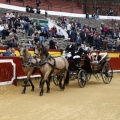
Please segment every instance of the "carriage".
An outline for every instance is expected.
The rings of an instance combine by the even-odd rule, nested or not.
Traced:
[[[105,84],[109,84],[111,81],[113,77],[113,71],[112,66],[109,61],[111,59],[109,58],[107,53],[102,53],[100,54],[101,56],[101,60],[98,62],[95,61],[89,62],[88,61],[90,60],[88,60],[84,58],[84,62],[83,66],[82,64],[81,67],[81,68],[85,70],[87,74],[87,82],[89,81],[92,75],[97,79],[95,80],[100,80],[101,77],[102,79]],[[88,62],[89,63],[87,64],[87,62]],[[87,61],[86,63],[85,61]],[[94,56],[94,53],[93,54]]]
[[[105,53],[102,54],[101,52],[101,55],[102,57],[100,62],[90,62],[90,59],[89,58],[85,58],[85,57],[80,58],[80,65],[78,66],[76,66],[76,64],[73,59],[68,59],[69,65],[69,73],[70,77],[69,77],[71,80],[78,79],[78,83],[81,88],[83,88],[90,79],[92,75],[97,79],[95,80],[100,80],[101,77],[102,79],[105,84],[109,84],[111,81],[113,77],[113,70],[111,64],[109,62],[110,58],[107,57],[109,56]],[[53,79],[54,84],[57,85],[58,85],[59,80],[58,79],[59,77],[58,76],[54,76]]]

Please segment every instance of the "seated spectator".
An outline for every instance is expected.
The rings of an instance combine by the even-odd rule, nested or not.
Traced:
[[[39,14],[40,14],[40,8],[38,6],[36,9],[36,13]]]
[[[40,35],[40,40],[44,45],[45,40],[44,33],[44,29],[42,27],[39,35]]]
[[[95,13],[93,13],[91,17],[91,18],[95,19]]]
[[[5,39],[7,39],[6,42],[9,47],[18,47],[17,43],[18,39],[18,38],[12,31],[7,38]]]
[[[3,56],[11,56],[11,48],[10,47],[6,47],[6,52],[3,53]]]
[[[35,32],[34,35],[34,39],[36,45],[39,41],[40,41],[38,32]]]
[[[55,46],[54,37],[52,37],[52,38],[49,42],[49,49],[56,49]]]
[[[3,24],[1,22],[0,25],[0,36],[2,36],[2,32],[4,28]]]
[[[9,36],[9,32],[8,29],[4,28],[2,32],[2,39],[7,39],[5,38]]]
[[[59,38],[65,38],[61,30],[59,28],[56,34],[56,37]]]
[[[77,36],[77,39],[75,41],[76,44],[80,44],[81,46],[82,40],[80,37],[81,36]]]
[[[15,51],[15,49],[13,48],[11,48],[11,55],[9,56],[16,56]]]
[[[28,5],[26,7],[26,12],[30,12],[30,9]]]
[[[34,13],[35,12],[32,6],[30,8],[30,13]]]
[[[108,42],[108,46],[107,46],[110,51],[113,47],[114,45],[114,43],[111,38],[110,40],[109,38]]]
[[[89,19],[89,15],[87,11],[86,15],[86,19]]]

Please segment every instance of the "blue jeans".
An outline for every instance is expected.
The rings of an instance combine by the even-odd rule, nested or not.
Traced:
[[[45,41],[45,40],[44,36],[40,36],[40,40],[43,44]]]

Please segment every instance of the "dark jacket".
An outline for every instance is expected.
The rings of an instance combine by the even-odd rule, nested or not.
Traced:
[[[69,52],[71,52],[72,55],[74,55],[75,49],[75,45],[67,45],[66,49],[64,50],[68,53]]]
[[[49,49],[56,49],[55,46],[55,42],[52,40],[50,40],[49,43]]]
[[[82,55],[84,51],[82,48],[78,48],[76,53],[74,54],[77,55],[82,56]]]

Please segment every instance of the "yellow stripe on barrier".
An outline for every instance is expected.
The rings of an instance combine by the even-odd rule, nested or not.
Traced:
[[[120,53],[108,53],[108,57],[113,58],[120,58]],[[51,51],[49,52],[51,56],[58,57],[56,56],[61,56],[61,52],[53,52]],[[15,52],[16,56],[20,56],[19,51],[16,50]],[[34,54],[34,51],[29,51],[33,57]],[[0,50],[0,52],[5,52],[7,50]],[[63,51],[63,56],[65,54]]]
[[[119,58],[120,56],[120,54],[118,53],[108,53],[108,57],[113,58]]]

